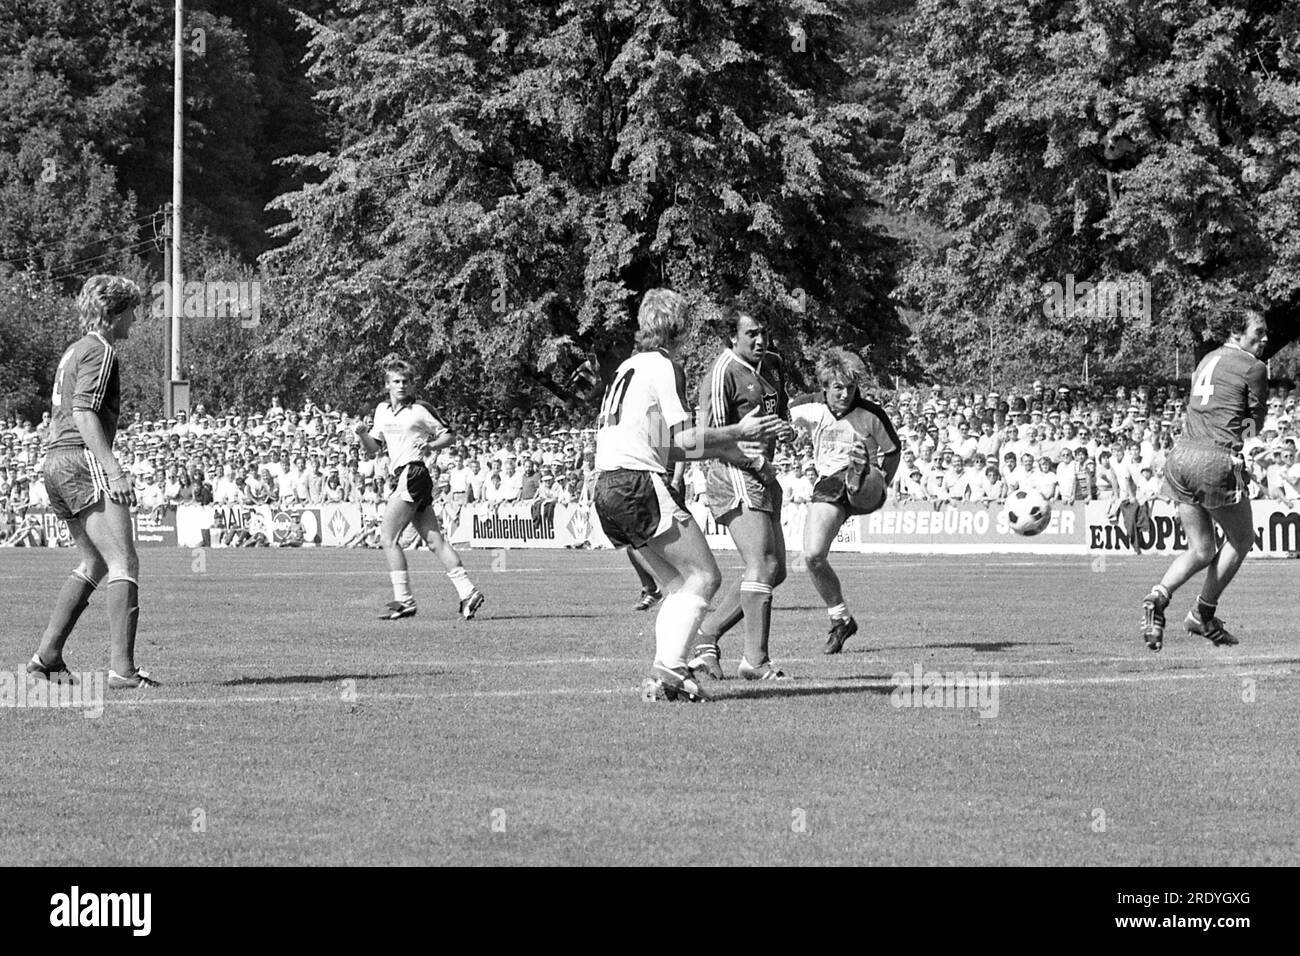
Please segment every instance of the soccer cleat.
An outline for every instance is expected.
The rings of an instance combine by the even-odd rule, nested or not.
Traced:
[[[1167,602],[1159,592],[1153,590],[1143,601],[1143,614],[1142,635],[1149,649],[1157,652],[1162,649],[1166,620],[1164,612]]]
[[[459,612],[462,617],[467,620],[473,619],[477,611],[485,602],[485,596],[475,587],[470,594],[460,602]]]
[[[37,652],[26,666],[27,673],[37,679],[57,684],[63,684],[76,685],[78,682],[62,660],[53,665],[48,666],[44,665]]]
[[[107,684],[109,689],[117,690],[124,689],[139,689],[155,688],[160,686],[160,682],[152,678],[147,671],[138,668],[133,675],[123,676],[112,670],[108,672]]]
[[[848,619],[833,619],[826,641],[824,654],[829,655],[840,653],[845,642],[858,631],[858,626],[854,618],[850,616]]]
[[[636,611],[645,611],[653,607],[663,600],[664,595],[660,591],[643,589],[641,596],[639,600],[634,607]]]
[[[1193,607],[1185,619],[1184,624],[1187,631],[1204,637],[1217,647],[1222,646],[1233,646],[1239,643],[1238,639],[1224,629],[1222,621],[1213,615],[1208,621],[1203,620],[1197,609]]]
[[[652,668],[651,677],[642,682],[642,699],[648,702],[670,701],[685,702],[696,702],[710,699],[699,685],[689,667],[669,668],[656,664]]]
[[[790,675],[780,669],[770,660],[756,667],[750,664],[742,657],[738,670],[739,676],[747,680],[790,680]]]
[[[387,604],[385,612],[379,615],[380,620],[396,620],[416,615],[417,610],[416,601],[412,598],[405,601],[392,601]]]
[[[688,662],[687,666],[692,672],[701,673],[713,680],[722,680],[726,678],[720,663],[720,650],[717,644],[706,643],[695,646],[695,656]]]

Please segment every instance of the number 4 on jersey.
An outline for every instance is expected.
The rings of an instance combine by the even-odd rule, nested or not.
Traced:
[[[61,405],[61,395],[63,380],[67,364],[72,354],[72,349],[68,349],[64,354],[57,368],[54,383],[52,395],[52,405],[57,408]]]
[[[1216,354],[1207,361],[1197,374],[1194,381],[1191,393],[1192,398],[1200,398],[1202,407],[1207,405],[1214,391],[1212,379],[1213,373],[1222,355]]]
[[[599,427],[615,426],[619,423],[622,405],[635,369],[628,369],[612,382],[603,399],[599,420]]]

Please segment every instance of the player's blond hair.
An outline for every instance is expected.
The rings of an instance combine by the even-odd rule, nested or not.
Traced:
[[[638,314],[638,330],[635,337],[635,346],[638,351],[651,351],[681,337],[686,327],[687,302],[683,296],[668,289],[657,288],[647,291],[642,300]]]
[[[816,374],[818,382],[823,388],[835,381],[845,381],[853,383],[860,388],[865,384],[867,375],[865,364],[860,356],[844,348],[831,348],[819,358],[816,364]]]
[[[415,385],[415,373],[414,366],[406,360],[395,354],[390,354],[382,360],[381,365],[385,378],[390,374],[396,373],[405,375],[411,383]]]
[[[121,314],[140,305],[143,298],[142,290],[135,282],[122,276],[99,274],[88,277],[79,294],[77,301],[80,324],[83,331],[88,332],[113,325]]]

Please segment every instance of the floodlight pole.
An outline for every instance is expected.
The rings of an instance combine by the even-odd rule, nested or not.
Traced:
[[[183,161],[183,43],[184,15],[183,0],[175,0],[174,61],[173,163],[171,244],[170,305],[170,346],[168,358],[168,374],[167,417],[174,417],[177,386],[181,381],[182,347],[181,315],[183,294],[183,269],[181,249],[182,225]]]

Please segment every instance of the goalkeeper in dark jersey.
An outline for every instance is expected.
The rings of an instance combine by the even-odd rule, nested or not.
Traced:
[[[1195,606],[1188,613],[1183,624],[1189,632],[1203,636],[1216,646],[1237,645],[1238,639],[1225,630],[1217,614],[1218,601],[1253,545],[1254,531],[1245,463],[1241,454],[1245,439],[1262,428],[1267,408],[1267,370],[1260,358],[1268,342],[1265,318],[1257,309],[1246,308],[1226,344],[1204,356],[1193,374],[1185,428],[1166,460],[1164,492],[1176,502],[1188,543],[1187,550],[1175,558],[1162,579],[1144,600],[1142,635],[1151,651],[1162,649],[1166,622],[1165,611],[1175,591],[1203,569],[1207,574]],[[1226,538],[1221,546],[1216,543],[1214,525],[1221,527]]]

